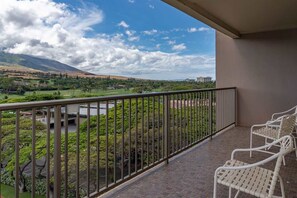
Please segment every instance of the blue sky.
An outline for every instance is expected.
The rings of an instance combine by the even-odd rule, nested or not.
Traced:
[[[0,9],[0,28],[2,34],[0,40],[4,41],[0,46],[5,51],[13,53],[21,53],[51,58],[87,71],[100,74],[129,76],[134,77],[157,79],[177,79],[194,78],[198,76],[209,76],[214,77],[215,69],[215,31],[206,25],[159,0],[61,0],[57,1],[49,0],[20,1],[12,0],[2,0],[4,5]]]
[[[97,33],[104,33],[109,34],[120,33],[124,33],[125,29],[117,25],[122,21],[124,21],[129,25],[129,29],[140,33],[141,39],[139,41],[129,42],[132,44],[146,46],[149,50],[151,47],[153,51],[157,44],[161,44],[160,50],[168,52],[172,52],[171,48],[172,48],[164,38],[168,37],[172,40],[176,41],[176,44],[183,43],[188,47],[180,53],[185,54],[190,54],[199,53],[203,54],[214,55],[214,40],[214,31],[206,25],[165,3],[159,0],[90,0],[86,1],[70,0],[56,1],[58,2],[62,2],[77,8],[84,6],[95,6],[104,12],[104,20],[99,24],[93,26],[94,31],[88,32],[88,36],[93,36]],[[199,31],[192,33],[187,32],[192,28],[200,28],[202,27],[208,28],[208,31]],[[143,31],[148,31],[151,30],[156,30],[161,32],[151,35],[143,34]]]

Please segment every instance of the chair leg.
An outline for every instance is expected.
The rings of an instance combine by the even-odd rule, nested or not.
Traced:
[[[282,160],[283,158],[282,162],[283,160],[283,165],[286,166],[285,157],[283,155]]]
[[[250,134],[250,150],[252,147],[252,131]],[[252,151],[250,151],[250,159],[252,156]]]
[[[235,198],[237,198],[240,192],[239,189],[234,197]]]
[[[232,189],[233,188],[229,187],[229,198],[231,198],[232,194]]]
[[[216,193],[217,183],[216,179],[216,175],[215,173],[214,184],[213,197],[214,198],[216,198]]]
[[[285,198],[285,194],[283,181],[281,177],[279,175],[280,184],[281,190],[282,198]]]
[[[269,144],[267,142],[267,138],[265,138],[265,145]],[[268,150],[266,147],[265,150]]]
[[[296,157],[297,159],[297,146],[296,139],[294,135],[292,135],[293,140],[294,144],[294,148]]]

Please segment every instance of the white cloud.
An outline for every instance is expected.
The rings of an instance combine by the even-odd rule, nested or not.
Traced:
[[[140,39],[140,37],[138,36],[132,36],[128,37],[128,40],[131,41],[139,41]]]
[[[154,29],[150,30],[143,31],[143,34],[150,35],[152,35],[158,33],[158,30]]]
[[[150,3],[149,8],[154,9],[155,7],[155,6],[151,4]]]
[[[182,55],[175,53],[167,53],[159,51],[147,51],[140,47],[137,47],[127,43],[127,40],[135,40],[139,39],[136,32],[132,30],[128,30],[121,34],[105,35],[107,34],[98,34],[93,37],[86,37],[86,33],[92,30],[92,26],[100,24],[104,19],[104,15],[102,11],[95,7],[75,10],[68,8],[66,4],[60,3],[56,3],[50,0],[21,1],[13,0],[1,0],[0,13],[0,49],[4,49],[6,52],[26,54],[54,59],[86,71],[100,74],[115,75],[124,75],[134,77],[138,77],[160,79],[178,79],[186,77],[192,77],[189,75],[205,75],[214,77],[214,57],[203,55]],[[183,43],[174,47],[176,51],[187,48]]]
[[[118,26],[125,28],[129,28],[129,25],[124,21],[120,21],[122,22],[118,23]]]
[[[187,48],[184,43],[180,43],[182,44],[174,45],[172,46],[172,50],[177,51],[181,51],[186,49]]]
[[[135,0],[128,0],[129,3],[135,3]]]
[[[135,36],[136,31],[130,30],[126,30],[125,33],[128,37],[128,40],[131,41],[137,41],[141,38],[139,36]]]
[[[190,33],[197,32],[209,31],[211,29],[204,27],[197,28],[193,27],[186,30]]]
[[[173,40],[169,40],[168,43],[169,45],[173,45],[177,42]]]
[[[128,35],[126,36],[130,36],[129,37],[134,35],[135,32],[128,30],[127,30],[124,32]]]

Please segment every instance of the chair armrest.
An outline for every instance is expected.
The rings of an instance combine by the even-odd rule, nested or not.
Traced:
[[[281,153],[276,153],[278,154],[275,154],[265,159],[255,163],[251,164],[244,165],[240,166],[222,166],[217,168],[215,172],[215,175],[217,175],[217,172],[221,170],[236,170],[247,169],[262,165],[273,160],[277,158]]]
[[[240,152],[251,152],[249,151],[260,152],[269,154],[273,154],[272,153],[265,150],[262,149],[264,149],[270,147],[266,145],[263,146],[254,148],[247,149],[249,148],[245,149],[237,149],[233,150],[231,156],[231,160],[235,159],[234,158],[235,153]]]
[[[251,127],[251,132],[255,129],[253,128],[260,127],[267,127],[268,124],[266,123],[264,124],[256,124]]]
[[[254,128],[258,127],[262,127],[275,126],[275,127],[279,126],[282,119],[288,115],[284,115],[280,117],[279,117],[275,120],[268,121],[264,124],[256,124],[251,127],[251,132],[253,132]],[[276,125],[272,125],[275,123],[276,123]]]
[[[232,152],[231,156],[231,160],[235,159],[234,158],[235,153],[238,152],[243,152],[256,151],[270,154],[264,150],[263,149],[269,148],[274,145],[281,143],[284,139],[289,137],[291,141],[292,141],[291,137],[287,135],[288,136],[283,136],[283,137],[270,143],[259,147],[251,148],[244,148],[234,149]],[[290,143],[292,144],[292,142]]]

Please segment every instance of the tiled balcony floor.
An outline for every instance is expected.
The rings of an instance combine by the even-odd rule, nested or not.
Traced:
[[[127,198],[166,197],[174,198],[175,197],[197,197],[205,198],[213,196],[213,178],[215,169],[219,166],[223,164],[226,160],[230,158],[232,150],[236,148],[249,148],[249,128],[240,127],[236,127],[202,144],[194,148],[189,152],[170,161],[169,165],[165,165],[147,175],[117,191],[112,192],[104,196],[105,197]],[[297,198],[297,162],[294,151],[286,156],[286,166],[282,166],[280,173],[284,181],[286,194],[286,198]],[[264,154],[254,154],[254,158],[249,158],[248,153],[240,153],[236,158],[243,161],[251,163],[268,156]],[[218,185],[218,198],[228,197],[228,190],[225,186]],[[264,139],[255,137],[254,135],[255,145],[260,145],[264,143]],[[265,164],[265,167],[272,169],[274,168],[274,163]],[[239,197],[252,197],[242,193],[240,193]],[[277,192],[279,192],[279,184],[277,184]]]

